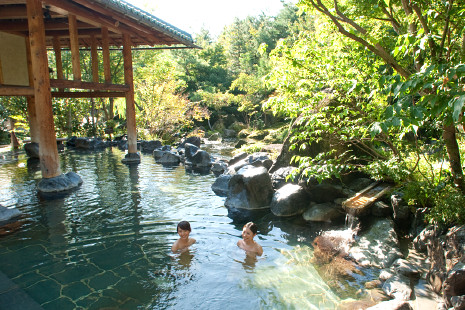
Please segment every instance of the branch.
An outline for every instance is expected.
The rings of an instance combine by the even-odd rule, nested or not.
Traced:
[[[430,35],[431,32],[426,20],[422,14],[420,7],[416,4],[414,3],[413,2],[412,7],[419,20],[421,25],[424,30],[425,34],[429,36],[428,40],[428,43],[430,47],[431,51],[431,55],[433,59],[436,59],[436,49],[437,49],[436,45],[434,41]]]
[[[338,18],[331,13],[321,2],[321,0],[317,0],[317,4],[313,0],[309,0],[315,8],[330,18],[333,23],[337,26],[339,32],[345,36],[361,44],[374,53],[382,59],[388,64],[394,68],[399,74],[405,78],[409,77],[412,74],[408,70],[402,67],[382,46],[378,43],[374,46],[367,41],[360,37],[347,31],[344,27],[338,20]],[[348,18],[338,10],[337,2],[338,1],[334,0],[336,12],[338,13],[339,18],[343,19],[346,23],[350,25],[363,34],[367,34],[367,30],[362,27],[356,23],[352,20]]]

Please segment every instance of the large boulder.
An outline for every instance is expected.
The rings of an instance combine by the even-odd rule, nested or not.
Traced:
[[[185,148],[186,143],[187,144],[190,144],[195,146],[199,148],[200,148],[201,142],[201,138],[197,136],[192,136],[185,139],[183,139],[179,146],[181,148]]]
[[[323,183],[312,186],[310,182],[310,186],[308,190],[314,202],[319,203],[333,202],[337,198],[344,197],[345,195],[341,186],[328,183]]]
[[[169,166],[174,165],[178,165],[181,161],[181,160],[180,156],[172,152],[166,151],[159,151],[159,153],[156,149],[154,152],[154,157],[156,162],[163,165]]]
[[[307,221],[314,222],[333,222],[338,220],[344,217],[346,215],[343,211],[341,206],[334,203],[328,202],[329,203],[318,204],[314,204],[309,207],[303,214],[303,218]]]
[[[275,172],[273,172],[271,176],[272,180],[272,184],[274,189],[277,190],[283,186],[287,183],[289,183],[293,181],[288,178],[291,174],[292,172],[295,168],[291,166],[277,169]]]
[[[216,195],[224,197],[227,197],[229,192],[229,182],[232,177],[231,175],[221,174],[215,181],[212,185],[212,190]]]
[[[256,167],[249,165],[239,170],[236,174],[232,176],[229,182],[229,192],[224,205],[229,208],[242,209],[248,209],[248,210],[269,208],[273,194],[273,190],[271,182],[271,178],[267,171],[267,169],[263,167]]]
[[[154,150],[162,147],[163,146],[161,141],[157,140],[152,140],[150,141],[141,141],[140,148],[141,152],[148,153],[153,153]]]
[[[185,159],[186,157],[185,163],[187,167],[192,168],[207,168],[211,167],[212,163],[211,157],[209,153],[203,150],[192,144],[188,143],[184,144],[185,150]]]
[[[237,161],[232,161],[235,163],[231,164],[232,159],[230,162],[230,166],[228,168],[228,173],[230,174],[234,174],[239,170],[244,167],[248,165],[251,165],[257,167],[263,167],[267,170],[271,167],[272,163],[272,161],[269,157],[267,153],[261,152],[260,152],[249,155],[242,159]],[[233,159],[239,158],[242,158],[244,153],[240,153],[239,156]]]
[[[348,253],[361,265],[364,266],[371,266],[381,268],[386,268],[391,266],[396,259],[403,257],[402,253],[400,250],[398,237],[394,229],[394,224],[392,220],[388,219],[380,219],[375,221],[373,225],[364,233],[360,237]]]
[[[293,216],[302,214],[308,207],[309,203],[309,198],[307,193],[301,186],[293,184],[286,184],[275,192],[272,199],[271,203],[270,208],[273,214],[277,216]]]

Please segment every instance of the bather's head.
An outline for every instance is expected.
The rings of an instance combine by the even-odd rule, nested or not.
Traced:
[[[258,231],[258,228],[256,224],[252,222],[249,222],[243,226],[243,230],[245,228],[250,229],[253,234],[256,235]]]
[[[178,223],[177,228],[178,233],[179,231],[179,229],[184,230],[186,230],[190,232],[191,231],[191,227],[189,222],[187,221],[182,221]]]

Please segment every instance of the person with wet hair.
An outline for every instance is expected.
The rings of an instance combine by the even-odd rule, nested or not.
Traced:
[[[263,254],[263,250],[261,246],[255,241],[254,242],[254,238],[257,234],[258,230],[258,228],[256,224],[252,222],[249,222],[243,226],[242,235],[242,239],[237,242],[237,246],[242,249],[246,251],[248,253],[252,253],[257,255],[260,256]]]
[[[191,232],[191,227],[189,222],[187,221],[182,221],[178,223],[177,228],[177,232],[180,237],[177,241],[175,241],[170,250],[174,253],[179,251],[183,251],[196,242],[195,238],[190,238],[189,236]]]

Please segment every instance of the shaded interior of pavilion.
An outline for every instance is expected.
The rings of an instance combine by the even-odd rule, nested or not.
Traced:
[[[42,178],[38,185],[39,192],[57,192],[66,191],[82,183],[80,177],[70,172],[63,174],[60,167],[53,113],[52,98],[124,98],[126,103],[126,115],[128,151],[122,162],[134,164],[140,163],[140,157],[137,151],[137,133],[135,113],[132,52],[134,47],[175,48],[195,48],[194,42],[189,34],[128,3],[118,0],[0,0],[0,98],[15,96],[25,97],[27,102],[27,111],[31,142],[39,145],[38,149]],[[120,84],[111,83],[116,80],[111,76],[110,49],[115,49],[122,53],[124,64],[124,83]],[[80,55],[82,50],[91,51],[91,80],[83,80]],[[64,50],[70,50],[72,70],[71,78],[64,78],[62,54]],[[56,70],[52,75],[49,69],[49,50],[53,54]],[[99,63],[103,63],[103,72],[99,72]]]

